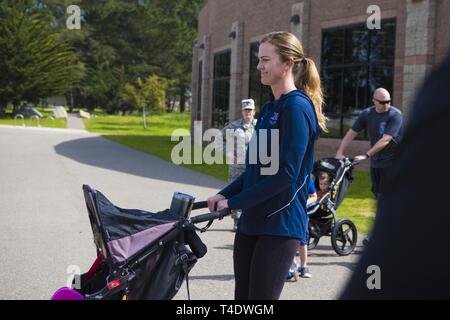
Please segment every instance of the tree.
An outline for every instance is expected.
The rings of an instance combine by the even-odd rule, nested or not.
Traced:
[[[196,39],[197,15],[204,0],[159,0],[128,2],[113,0],[105,2],[91,2],[88,7],[86,1],[81,1],[80,7],[85,8],[86,24],[93,29],[92,38],[104,45],[107,45],[113,49],[115,54],[115,60],[111,64],[125,66],[125,75],[130,80],[137,74],[154,74],[170,80],[174,80],[168,88],[166,93],[168,110],[173,106],[174,100],[179,98],[181,111],[183,111],[191,80],[192,56],[192,48]],[[83,50],[83,52],[95,52],[95,50]]]
[[[62,39],[60,34],[51,29],[52,18],[40,10],[34,9],[32,1],[21,0],[17,1],[2,1],[0,6],[0,113],[3,112],[8,102],[12,102],[14,108],[22,101],[36,102],[43,98],[58,94],[63,94],[80,81],[84,74],[84,66],[78,62],[77,56],[71,47]]]
[[[166,93],[167,88],[171,82],[156,75],[150,75],[145,79],[143,80],[139,78],[136,80],[135,84],[131,83],[126,84],[123,89],[123,100],[130,103],[135,106],[137,110],[142,110],[144,128],[148,127],[147,126],[146,111],[164,111],[165,107]]]
[[[85,66],[84,77],[67,92],[68,99],[73,101],[75,106],[93,108],[99,106],[112,113],[128,110],[129,105],[122,99],[123,95],[121,91],[124,87],[124,83],[130,82],[136,74],[148,75],[153,74],[172,81],[166,90],[167,106],[173,106],[176,100],[180,100],[180,110],[183,111],[191,80],[192,48],[196,39],[197,15],[204,0],[137,0],[133,1],[115,0],[102,1],[84,0],[28,0],[27,6],[37,12],[51,17],[51,29],[59,34],[61,39],[75,49],[78,59]],[[81,30],[67,30],[66,25],[67,14],[66,9],[71,4],[79,5],[81,11]]]
[[[168,111],[172,109],[174,96],[179,96],[180,108],[181,113],[185,110],[186,97],[191,83],[192,53],[192,49],[197,37],[197,16],[205,0],[178,0],[174,1],[154,0],[152,2],[157,9],[160,18],[158,28],[160,31],[159,42],[169,44],[163,47],[160,55],[164,60],[160,62],[161,68],[159,74],[168,79],[174,80],[173,86],[169,87],[167,106]]]

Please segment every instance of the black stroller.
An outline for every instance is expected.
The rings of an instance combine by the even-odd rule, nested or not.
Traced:
[[[117,300],[130,299],[166,300],[174,297],[185,279],[189,297],[188,274],[199,258],[203,257],[206,253],[207,249],[195,231],[206,231],[215,219],[222,218],[230,213],[228,209],[204,214],[189,218],[191,210],[207,208],[207,201],[194,203],[194,197],[180,193],[175,193],[170,209],[155,213],[132,209],[123,209],[115,206],[100,192],[86,185],[82,185],[97,252],[97,258],[89,271],[74,280],[71,288],[61,288],[53,295],[52,300]],[[194,224],[209,221],[203,229],[197,228]]]
[[[343,200],[353,179],[353,168],[354,162],[347,158],[340,160],[333,158],[323,158],[314,163],[313,175],[316,177],[315,182],[316,188],[318,188],[318,181],[317,177],[320,172],[326,172],[331,179],[328,190],[317,203],[315,203],[308,207],[309,225],[309,236],[308,249],[311,250],[315,248],[323,235],[331,236],[331,244],[336,253],[342,256],[348,255],[354,251],[357,241],[357,229],[353,222],[349,219],[341,219],[337,220],[336,211]]]

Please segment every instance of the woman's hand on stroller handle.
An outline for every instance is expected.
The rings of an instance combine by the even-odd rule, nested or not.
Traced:
[[[217,202],[216,210],[221,210],[227,208],[228,208],[228,200],[226,199],[222,200],[219,200],[221,201]]]
[[[221,219],[226,216],[230,214],[231,214],[231,212],[229,208],[224,208],[220,210],[214,210],[213,210],[208,213],[195,216],[190,218],[190,222],[195,224],[198,223],[204,222],[217,219]],[[194,202],[192,210],[194,210],[208,208],[209,208],[209,202],[207,201],[202,201],[198,202]],[[217,201],[214,205],[215,209],[217,208]],[[224,196],[219,195],[222,197]]]
[[[221,219],[226,216],[230,214],[231,214],[231,212],[229,208],[224,208],[224,209],[208,213],[195,216],[190,218],[190,222],[194,224],[208,221],[217,219]]]
[[[218,202],[222,200],[226,200],[226,199],[223,195],[219,194],[217,194],[207,199],[208,209],[209,207],[210,212],[216,211]]]

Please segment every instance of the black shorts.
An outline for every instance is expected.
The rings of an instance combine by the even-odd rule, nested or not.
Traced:
[[[370,173],[371,171],[372,191],[376,199],[378,199],[381,194],[383,194],[383,193],[385,186],[385,181],[388,176],[389,167],[383,168],[373,168],[371,167]]]

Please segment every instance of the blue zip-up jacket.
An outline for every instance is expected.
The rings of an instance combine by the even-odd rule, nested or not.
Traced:
[[[272,175],[261,175],[261,167],[267,167],[271,165],[262,165],[258,156],[257,164],[249,164],[249,150],[247,150],[246,161],[246,171],[233,182],[218,193],[228,198],[228,205],[230,209],[243,209],[238,225],[238,231],[247,235],[262,235],[281,236],[295,238],[306,244],[308,225],[306,206],[308,195],[308,178],[313,168],[315,142],[319,135],[320,131],[313,103],[303,90],[295,90],[280,96],[278,101],[270,101],[264,104],[255,129],[255,133],[252,139],[257,139],[258,151],[262,142],[260,129],[267,129],[267,149],[270,150],[270,130],[279,129],[279,168],[277,173]]]

